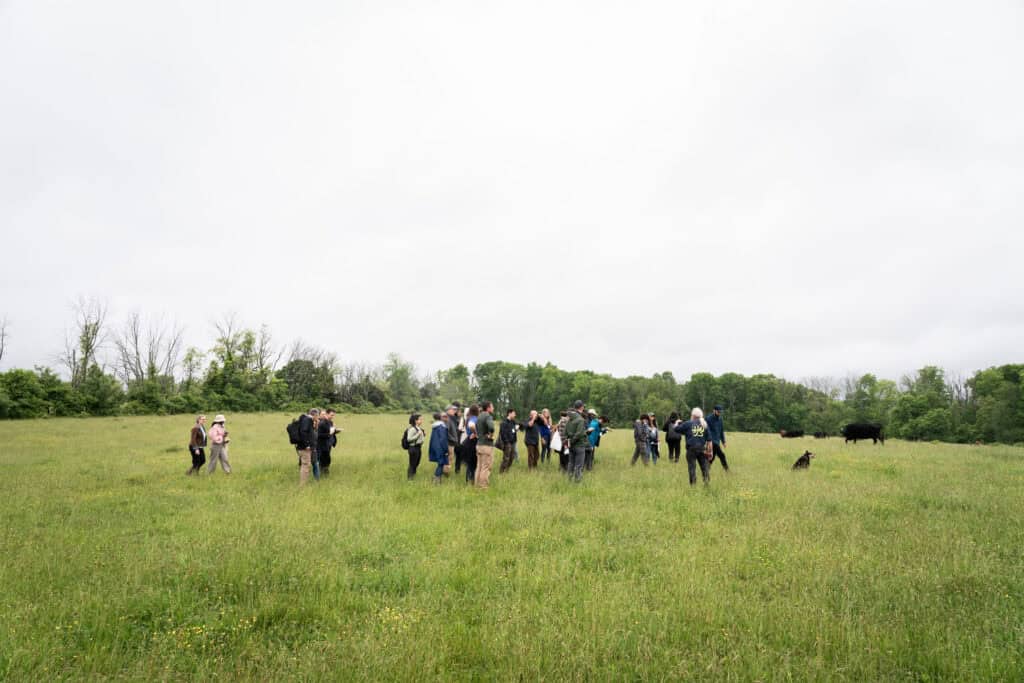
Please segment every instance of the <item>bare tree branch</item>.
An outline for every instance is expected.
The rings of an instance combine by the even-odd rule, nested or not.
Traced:
[[[98,353],[107,341],[105,324],[107,313],[107,306],[97,299],[80,297],[73,307],[75,314],[75,324],[74,335],[69,331],[65,336],[65,348],[59,360],[68,369],[72,385],[76,387],[81,385],[86,372],[91,365],[98,363]]]
[[[1,362],[6,348],[6,344],[8,337],[8,332],[9,322],[6,316],[0,320],[0,360]]]

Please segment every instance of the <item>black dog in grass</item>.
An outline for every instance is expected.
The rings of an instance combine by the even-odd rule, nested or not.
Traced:
[[[808,469],[809,467],[811,458],[815,457],[814,454],[809,451],[805,451],[805,453],[801,456],[797,460],[792,467],[793,470],[802,469]]]

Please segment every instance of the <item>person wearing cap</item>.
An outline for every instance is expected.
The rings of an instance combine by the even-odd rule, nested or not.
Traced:
[[[726,442],[724,431],[724,426],[721,414],[723,409],[720,404],[716,404],[713,409],[713,413],[706,419],[712,443],[712,455],[709,467],[716,457],[720,460],[723,470],[727,472],[729,471],[726,455],[723,448]]]
[[[568,473],[571,479],[578,483],[582,481],[588,442],[587,433],[587,423],[584,413],[585,406],[582,400],[576,400],[573,405],[573,410],[570,411],[565,428],[565,434],[569,444],[569,460]]]
[[[689,473],[689,480],[691,485],[696,484],[696,466],[699,462],[703,480],[705,485],[709,483],[709,458],[711,450],[711,443],[707,423],[700,408],[692,408],[690,421],[676,423],[674,430],[683,436],[686,444],[686,457]]]
[[[209,437],[211,453],[207,471],[211,475],[216,469],[218,462],[220,463],[225,474],[231,474],[231,469],[228,458],[227,446],[230,441],[225,426],[226,421],[223,414],[216,415],[209,431]]]
[[[196,417],[196,422],[191,431],[189,449],[192,459],[192,466],[186,473],[186,475],[198,474],[206,461],[205,454],[205,448],[207,444],[207,435],[205,427],[206,416],[201,414]]]

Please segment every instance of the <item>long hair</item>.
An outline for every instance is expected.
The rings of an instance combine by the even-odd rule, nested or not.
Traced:
[[[691,410],[691,420],[699,420],[700,424],[706,429],[708,424],[704,418],[703,412],[700,408],[696,407]]]

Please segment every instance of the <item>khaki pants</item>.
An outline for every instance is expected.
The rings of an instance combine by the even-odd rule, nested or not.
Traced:
[[[210,458],[208,466],[208,474],[212,474],[216,468],[219,461],[225,473],[230,473],[231,469],[228,458],[228,453],[226,444],[212,444],[211,449]]]
[[[480,488],[485,489],[489,488],[489,482],[491,471],[493,464],[493,446],[478,445],[476,448],[477,458],[477,464],[475,478],[475,485]]]
[[[297,449],[297,453],[299,458],[299,463],[300,467],[299,472],[299,480],[300,486],[306,484],[310,478],[311,468],[311,459],[312,449]]]

